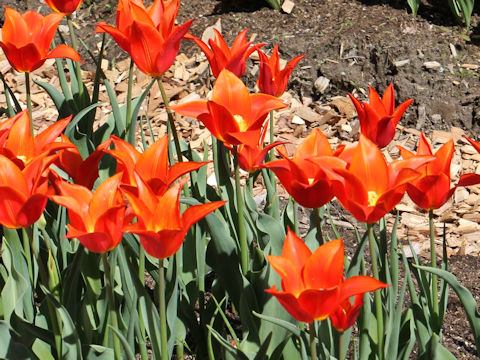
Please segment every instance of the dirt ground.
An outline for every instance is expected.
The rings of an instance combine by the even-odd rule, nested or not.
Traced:
[[[222,32],[229,44],[242,29],[249,28],[249,35],[255,35],[255,42],[265,42],[268,51],[278,42],[282,58],[289,59],[301,54],[307,55],[292,76],[290,87],[302,102],[309,99],[314,102],[325,103],[335,96],[356,90],[357,96],[365,98],[369,86],[383,91],[389,83],[394,82],[398,102],[411,98],[416,99],[400,123],[404,126],[418,129],[428,133],[434,130],[446,130],[455,125],[478,140],[480,121],[480,35],[477,14],[472,18],[473,28],[468,32],[456,24],[443,0],[423,2],[416,19],[409,13],[407,1],[401,0],[294,0],[295,6],[290,14],[274,11],[259,1],[213,0],[183,0],[179,16],[179,23],[195,18],[191,31],[194,35],[201,36],[204,29],[221,19]],[[459,359],[476,359],[472,334],[458,299],[451,295],[444,330],[444,344]],[[92,47],[100,40],[92,34],[97,22],[102,20],[114,25],[116,0],[86,0],[75,22],[79,25],[80,36]],[[450,269],[459,279],[461,283],[472,291],[477,299],[480,295],[480,259],[472,256],[451,256]],[[25,1],[2,0],[1,5],[14,7],[25,11]],[[113,45],[107,50],[108,58],[121,58],[126,56]],[[198,51],[193,43],[183,42],[182,51],[188,55]],[[315,81],[320,77],[328,79],[330,84],[324,89],[315,87]],[[30,8],[45,11],[45,6],[36,0],[29,0]],[[247,74],[247,81],[253,85],[254,76]],[[3,21],[3,9],[0,9],[0,27]]]

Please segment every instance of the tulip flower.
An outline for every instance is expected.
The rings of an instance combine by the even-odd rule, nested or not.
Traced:
[[[480,174],[470,173],[468,174],[463,174],[460,178],[459,182],[456,186],[468,186],[475,185],[480,183]],[[464,137],[480,154],[480,143],[476,141],[465,136]]]
[[[180,181],[169,188],[161,195],[156,195],[148,185],[142,179],[137,173],[136,180],[137,188],[135,190],[128,186],[122,188],[125,195],[138,219],[138,222],[125,226],[124,231],[137,234],[146,252],[152,256],[161,259],[170,257],[179,249],[189,228],[202,218],[225,204],[224,200],[200,205],[190,206],[182,215],[180,212],[180,194],[185,183],[186,179]]]
[[[297,148],[295,153],[292,159],[288,158],[284,151],[279,151],[284,159],[267,162],[264,167],[271,169],[276,175],[281,183],[289,194],[301,205],[308,208],[318,208],[329,202],[335,195],[334,190],[338,182],[343,181],[343,178],[334,172],[333,169],[346,167],[346,163],[342,160],[334,156],[327,138],[320,130],[314,129]]]
[[[99,33],[105,32],[110,34],[121,48],[129,54],[139,69],[146,74],[155,77],[161,77],[171,66],[179,50],[181,40],[188,31],[193,20],[188,21],[180,26],[175,26],[175,21],[180,5],[180,0],[155,0],[152,5],[145,7],[142,0],[118,0],[116,27],[111,26],[103,22],[99,23],[95,31]]]
[[[269,111],[286,107],[284,103],[278,99],[270,95],[262,94],[249,94],[248,89],[240,79],[228,70],[223,70],[215,83],[212,91],[211,100],[199,100],[168,107],[182,115],[196,118],[203,123],[216,138],[230,145],[238,145],[245,144],[254,147],[258,144],[258,134],[263,125]]]
[[[214,29],[214,38],[208,41],[210,47],[200,39],[190,34],[187,34],[186,39],[193,39],[204,53],[210,65],[213,74],[215,78],[218,78],[222,70],[226,69],[234,73],[237,77],[241,77],[245,73],[246,69],[245,63],[248,58],[256,49],[265,45],[264,43],[258,44],[251,48],[252,42],[247,42],[246,37],[248,29],[243,30],[236,38],[230,48],[218,30]]]
[[[387,165],[385,160],[380,150],[373,142],[361,134],[359,142],[353,152],[352,159],[347,169],[335,169],[335,171],[344,178],[343,186],[337,189],[336,195],[343,207],[348,211],[359,221],[367,223],[375,223],[387,213],[391,211],[402,198],[406,189],[407,184],[420,177],[420,173],[414,170],[434,159],[430,156],[413,157],[407,160],[399,160]]]
[[[83,2],[83,0],[44,0],[47,5],[54,11],[60,13],[64,13],[65,15],[69,15],[75,12]]]
[[[416,157],[429,156],[433,156],[434,160],[417,169],[420,174],[420,176],[407,184],[407,192],[412,201],[424,210],[430,210],[437,209],[444,205],[453,194],[458,186],[467,186],[476,184],[480,181],[480,177],[474,174],[466,174],[462,175],[458,184],[451,188],[450,168],[454,150],[454,143],[452,139],[446,143],[434,154],[424,134],[422,132],[417,147],[417,155],[398,145],[403,159],[411,159]]]
[[[408,107],[414,100],[410,98],[395,108],[395,96],[393,84],[390,84],[385,91],[382,100],[373,88],[369,87],[369,97],[370,103],[361,102],[351,94],[348,94],[352,101],[357,111],[360,124],[361,133],[375,143],[381,148],[386,147],[391,141],[394,138],[396,127],[401,118]]]
[[[0,46],[3,50],[7,59],[13,68],[18,71],[27,73],[32,72],[42,66],[47,59],[63,57],[68,58],[74,61],[81,61],[79,54],[72,48],[66,45],[58,45],[52,50],[49,49],[58,26],[64,15],[59,13],[50,14],[45,17],[38,13],[30,10],[22,15],[14,9],[7,7],[5,9],[5,23],[1,30],[2,40]]]
[[[363,300],[363,294],[359,294],[354,297],[354,301],[353,306],[348,298],[342,303],[339,306],[335,311],[330,314],[329,318],[332,324],[336,330],[342,333],[355,324],[364,303]]]
[[[352,296],[359,295],[389,286],[369,276],[360,275],[345,279],[343,274],[344,258],[344,247],[341,239],[334,240],[322,245],[312,253],[302,240],[295,235],[292,231],[288,230],[281,256],[267,256],[268,261],[281,278],[282,291],[278,291],[275,285],[266,291],[276,297],[289,314],[299,321],[310,322],[317,320],[324,320],[332,314]]]
[[[170,185],[183,175],[190,172],[198,169],[209,162],[182,162],[169,166],[168,153],[168,136],[165,135],[150,146],[144,153],[140,153],[129,143],[113,135],[111,139],[116,149],[105,151],[117,159],[117,171],[125,173],[121,183],[133,186],[136,186],[136,178],[135,172],[147,183],[155,194],[160,195],[164,193]]]
[[[271,149],[282,144],[287,143],[283,141],[278,141],[268,145],[264,147],[264,139],[266,135],[266,131],[263,131],[260,137],[259,144],[255,146],[245,145],[243,144],[238,146],[237,150],[238,154],[238,159],[239,167],[243,170],[249,173],[252,173],[261,168],[266,156]],[[232,146],[227,144],[226,147],[231,150],[233,150]]]
[[[51,195],[50,198],[58,204],[67,208],[70,222],[68,226],[67,238],[76,238],[89,250],[96,253],[104,253],[115,248],[121,241],[123,234],[123,228],[129,221],[125,215],[126,208],[126,204],[120,191],[119,186],[122,174],[118,173],[104,181],[93,193],[85,187],[80,185],[68,183],[60,180],[54,184],[59,190],[60,195]]]
[[[99,173],[98,166],[106,150],[110,145],[110,139],[102,143],[84,160],[76,147],[65,135],[61,134],[62,140],[63,143],[72,145],[70,147],[66,148],[59,152],[59,156],[55,164],[58,167],[67,173],[73,180],[76,184],[81,185],[91,190],[93,189],[95,181],[97,180]]]
[[[279,49],[278,45],[275,45],[270,58],[258,48],[257,50],[260,60],[260,64],[259,77],[257,81],[257,84],[261,92],[278,97],[282,95],[286,90],[289,78],[293,70],[299,61],[303,59],[306,55],[301,55],[294,58],[289,62],[283,70],[280,70],[280,66]]]
[[[33,159],[21,170],[13,161],[0,154],[0,224],[8,228],[16,229],[30,226],[38,220],[44,211],[48,198],[49,191],[47,178],[43,174],[45,170],[54,160],[57,155],[47,156],[38,156]]]
[[[56,142],[55,141],[71,120],[71,116],[58,121],[34,137],[31,133],[31,124],[28,111],[24,110],[8,120],[10,127],[4,134],[6,136],[0,136],[0,154],[4,155],[17,164],[21,169],[33,159],[43,154],[48,155],[60,150],[74,146],[72,143]]]

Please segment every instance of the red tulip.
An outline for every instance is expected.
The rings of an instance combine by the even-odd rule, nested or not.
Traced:
[[[354,325],[361,311],[363,304],[363,294],[359,294],[354,297],[354,301],[353,306],[349,299],[344,300],[335,311],[330,314],[329,318],[332,324],[336,330],[342,333],[349,328]]]
[[[42,66],[47,59],[54,58],[65,57],[75,61],[81,61],[79,54],[72,48],[66,45],[59,45],[50,51],[50,47],[57,28],[64,15],[59,13],[50,14],[44,17],[37,12],[31,11],[21,14],[12,8],[5,7],[5,22],[1,31],[2,39],[0,46],[3,50],[7,59],[13,68],[20,72],[31,72]]]
[[[21,168],[22,168],[34,158],[43,154],[51,154],[59,150],[74,147],[71,142],[57,142],[55,141],[70,122],[71,116],[58,121],[44,130],[34,137],[31,132],[30,118],[27,109],[12,117],[11,126],[6,137],[0,143],[0,153],[12,160]]]
[[[268,145],[264,147],[264,140],[266,135],[266,131],[262,131],[261,138],[258,145],[254,146],[246,145],[242,144],[237,147],[239,167],[243,170],[247,172],[252,173],[261,168],[266,156],[271,149],[286,142],[282,141],[278,141]],[[228,149],[233,150],[233,146],[227,144],[225,145]]]
[[[327,138],[320,130],[314,129],[297,148],[292,160],[283,151],[279,151],[283,159],[269,162],[263,166],[275,172],[281,183],[289,194],[302,206],[310,208],[317,208],[322,206],[331,200],[335,195],[334,191],[338,182],[343,181],[343,178],[334,172],[333,169],[346,167],[346,163],[342,160],[334,156]]]
[[[45,0],[45,3],[54,11],[59,13],[63,13],[68,15],[71,14],[77,10],[79,6],[83,3],[84,0]]]
[[[410,198],[421,208],[426,210],[437,209],[447,202],[453,194],[458,186],[464,186],[473,185],[480,182],[480,177],[474,174],[466,174],[461,176],[459,183],[451,188],[450,169],[454,151],[454,143],[452,139],[446,143],[434,154],[424,134],[422,133],[417,146],[417,153],[416,155],[410,151],[398,145],[401,155],[404,159],[410,159],[418,157],[433,156],[434,160],[424,165],[416,170],[420,173],[419,177],[409,182],[407,188],[407,192]]]
[[[475,185],[479,183],[480,183],[480,174],[470,173],[468,174],[463,174],[460,178],[459,184],[456,185],[458,186],[466,186]],[[470,142],[470,143],[480,154],[480,143],[476,141],[465,136],[464,137],[465,139]]]
[[[117,159],[117,171],[125,173],[121,183],[136,186],[136,173],[147,183],[155,194],[160,195],[164,193],[171,184],[175,182],[178,178],[185,174],[198,169],[209,162],[182,162],[169,166],[168,153],[168,136],[165,135],[154,143],[143,153],[138,152],[131,144],[115,136],[110,137],[116,149],[106,151]]]
[[[225,204],[223,201],[213,202],[207,204],[190,206],[182,215],[180,212],[180,204],[179,197],[186,180],[186,178],[173,185],[161,195],[156,195],[137,173],[136,177],[137,191],[126,186],[123,191],[139,221],[124,227],[124,231],[137,234],[146,252],[152,256],[160,259],[172,256],[180,247],[189,228],[202,218]]]
[[[257,84],[261,92],[278,97],[282,95],[286,90],[289,78],[293,70],[300,60],[302,60],[305,55],[301,55],[294,58],[289,62],[283,70],[280,70],[280,66],[279,49],[278,45],[275,45],[270,58],[258,48],[257,50],[260,60],[260,66],[259,77],[257,81]]]
[[[200,39],[190,34],[187,34],[186,39],[193,39],[204,53],[209,61],[212,72],[215,78],[218,78],[222,70],[226,69],[234,73],[237,77],[241,77],[245,73],[246,69],[245,63],[248,58],[257,48],[265,45],[264,43],[258,44],[254,47],[251,47],[252,42],[247,42],[246,37],[247,29],[242,31],[236,38],[230,48],[218,30],[214,29],[214,38],[208,41],[210,47]]]
[[[282,291],[278,291],[275,285],[266,291],[275,296],[282,305],[295,319],[305,322],[311,322],[325,319],[335,312],[337,308],[352,296],[372,291],[389,286],[369,276],[355,276],[345,280],[343,275],[344,253],[343,243],[341,239],[334,240],[322,245],[312,253],[306,245],[292,231],[288,230],[281,256],[267,256],[268,261],[281,278]]]
[[[360,124],[361,133],[375,143],[381,148],[387,146],[391,141],[395,134],[396,127],[401,118],[408,107],[413,101],[413,99],[409,99],[395,108],[395,96],[393,84],[390,84],[385,91],[382,100],[373,88],[369,87],[369,93],[370,103],[361,102],[351,94],[349,95],[357,111]]]
[[[88,250],[98,253],[104,253],[115,248],[121,241],[123,234],[123,228],[129,221],[125,215],[126,204],[119,189],[120,179],[123,174],[119,173],[104,181],[93,193],[84,186],[68,183],[64,181],[57,181],[55,185],[59,190],[60,195],[51,195],[50,198],[58,204],[67,208],[70,222],[68,229],[67,238],[77,238]]]
[[[245,144],[254,147],[258,144],[259,132],[265,121],[267,114],[272,110],[278,109],[286,107],[284,103],[278,99],[270,95],[262,94],[249,94],[248,89],[240,79],[231,72],[223,69],[214,85],[212,92],[211,100],[201,100],[170,106],[171,109],[183,115],[196,118],[204,124],[216,138],[228,144],[235,145]]]
[[[48,180],[43,174],[45,170],[54,160],[57,155],[47,156],[44,155],[35,157],[21,170],[14,162],[0,154],[0,224],[8,228],[17,228],[28,227],[38,220],[44,211],[48,198]]]
[[[99,174],[98,166],[106,150],[110,145],[110,139],[100,144],[93,153],[92,153],[84,160],[76,147],[66,136],[62,134],[62,142],[66,144],[71,144],[71,147],[64,149],[59,152],[59,156],[55,164],[57,166],[68,174],[76,184],[84,186],[89,189],[92,190]]]
[[[375,223],[387,213],[393,209],[402,198],[406,189],[407,183],[413,181],[419,177],[420,173],[414,170],[434,159],[429,156],[414,157],[407,160],[399,160],[387,165],[385,160],[379,148],[365,136],[361,135],[359,142],[353,151],[352,160],[347,169],[335,169],[336,172],[344,178],[343,186],[339,188],[336,194],[338,199],[345,209],[351,213],[358,221],[369,223]]]
[[[175,21],[180,5],[180,0],[155,0],[152,5],[145,7],[142,0],[118,0],[116,28],[103,22],[99,23],[95,31],[99,33],[105,32],[110,34],[121,48],[129,54],[139,69],[146,74],[155,77],[160,77],[169,69],[178,53],[181,40],[188,31],[193,20],[188,21],[180,26],[175,26]]]

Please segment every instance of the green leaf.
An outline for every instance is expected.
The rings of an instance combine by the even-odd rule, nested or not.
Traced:
[[[107,348],[99,345],[91,345],[88,347],[88,351],[85,357],[85,359],[90,360],[110,360],[114,358],[114,353],[112,349],[111,348]]]
[[[14,359],[18,360],[31,359],[37,359],[30,351],[27,347],[14,341],[11,336],[8,323],[4,320],[0,320],[0,358],[5,359]]]
[[[229,342],[225,339],[212,327],[208,325],[207,324],[207,328],[209,331],[213,336],[225,349],[229,353],[236,359],[239,360],[249,360],[249,358],[242,352],[237,348],[232,346]]]
[[[412,10],[412,13],[415,17],[417,14],[417,12],[421,2],[420,0],[408,0],[408,4],[411,10]]]
[[[460,284],[455,276],[449,272],[444,270],[430,267],[414,265],[417,268],[423,271],[426,271],[435,274],[445,280],[455,292],[460,300],[466,313],[474,336],[477,349],[480,349],[480,314],[478,311],[477,304],[476,300],[470,291],[465,287]]]
[[[285,329],[296,336],[300,337],[302,334],[301,330],[295,325],[287,321],[276,318],[277,317],[268,316],[252,311],[253,315],[259,318],[267,321],[277,325]]]
[[[118,337],[125,352],[125,357],[128,359],[135,360],[135,356],[133,351],[130,346],[128,342],[123,335],[119,330],[113,327],[109,326],[113,331],[116,336]]]

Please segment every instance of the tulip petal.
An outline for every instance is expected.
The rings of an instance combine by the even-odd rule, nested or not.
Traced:
[[[296,297],[289,293],[283,292],[279,292],[274,285],[273,287],[264,291],[276,297],[280,303],[290,315],[296,319],[296,320],[311,323],[315,319],[309,312],[303,309]]]
[[[298,298],[298,302],[303,310],[311,315],[314,319],[319,320],[323,320],[327,318],[339,305],[339,293],[340,293],[338,288],[328,289],[329,290],[319,289],[320,290],[314,289],[306,290],[300,294]]]

